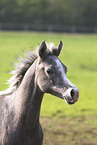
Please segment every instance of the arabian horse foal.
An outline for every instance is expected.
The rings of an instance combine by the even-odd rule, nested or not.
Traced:
[[[36,53],[31,51],[27,51],[26,55],[25,53],[26,58],[18,58],[19,62],[20,63],[15,65],[15,69],[16,70],[12,71],[13,77],[9,80],[10,86],[8,87],[10,88],[5,91],[0,92],[0,145],[42,145],[43,139],[43,133],[42,128],[39,121],[41,104],[43,97],[44,93],[49,93],[63,99],[69,104],[74,104],[78,99],[79,95],[79,91],[77,87],[73,84],[70,81],[66,76],[67,68],[58,58],[60,54],[63,45],[61,40],[58,46],[59,47],[55,47],[53,43],[49,44],[49,45],[44,42],[46,41],[43,41],[38,48],[38,50]]]

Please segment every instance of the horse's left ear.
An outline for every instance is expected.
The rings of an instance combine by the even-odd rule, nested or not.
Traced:
[[[43,40],[39,47],[39,51],[38,49],[39,53],[38,51],[40,58],[44,58],[48,53],[48,50],[46,45],[45,40]]]
[[[58,57],[60,55],[63,45],[63,44],[61,40],[58,46],[58,47],[53,49],[53,55],[56,55]]]

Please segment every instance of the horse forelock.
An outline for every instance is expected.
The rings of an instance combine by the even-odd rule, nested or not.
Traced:
[[[47,47],[50,51],[52,54],[52,52],[55,47],[54,43],[52,42],[53,43],[49,43],[48,42]]]

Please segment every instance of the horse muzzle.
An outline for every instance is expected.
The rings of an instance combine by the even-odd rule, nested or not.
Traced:
[[[77,101],[79,97],[79,92],[78,88],[74,87],[75,88],[68,88],[63,94],[63,98],[65,99],[66,103],[70,104],[74,104],[76,101],[77,103]]]

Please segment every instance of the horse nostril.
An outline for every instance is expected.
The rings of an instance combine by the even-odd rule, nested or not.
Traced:
[[[71,91],[71,97],[74,98],[74,97],[75,92],[73,88]]]
[[[73,89],[72,89],[70,93],[73,100],[74,99],[76,102],[78,100],[79,96],[79,90],[75,88]]]

